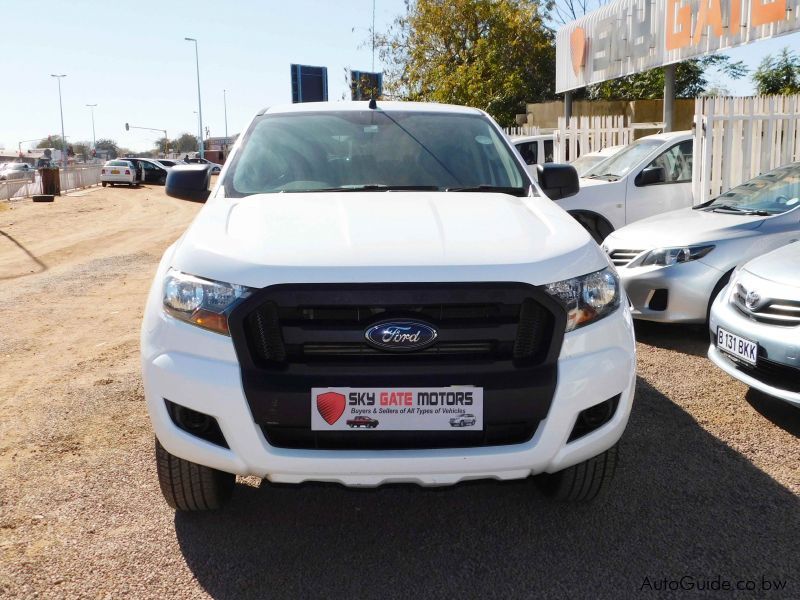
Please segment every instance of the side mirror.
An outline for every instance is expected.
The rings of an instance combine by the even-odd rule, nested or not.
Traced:
[[[660,183],[664,183],[666,180],[666,175],[664,167],[649,167],[640,172],[635,179],[635,185],[638,187]]]
[[[170,170],[167,175],[165,191],[167,195],[175,198],[192,201],[205,202],[208,198],[210,194],[209,187],[209,175],[208,168],[204,165],[180,165]]]
[[[552,200],[557,200],[569,197],[578,193],[580,189],[578,174],[575,168],[571,165],[567,164],[548,163],[543,165],[537,165],[538,182],[544,193]]]

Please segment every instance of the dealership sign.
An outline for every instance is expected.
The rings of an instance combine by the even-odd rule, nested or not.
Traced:
[[[557,34],[557,67],[556,88],[559,93],[692,58],[710,54],[718,50],[740,46],[757,40],[785,34],[800,30],[800,0],[669,0],[617,0],[561,28]]]

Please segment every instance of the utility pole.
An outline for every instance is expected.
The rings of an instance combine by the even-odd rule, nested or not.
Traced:
[[[376,0],[373,0],[372,23],[372,72],[375,73],[375,49],[376,45],[375,40],[376,42],[375,33],[375,24],[376,4]]]
[[[200,86],[199,65],[199,58],[198,43],[195,38],[185,37],[185,41],[189,41],[194,42],[196,55],[197,86],[198,100],[199,128],[200,132],[199,146],[199,152],[200,158],[204,158],[204,145],[202,135],[203,128],[202,123],[202,110]]]
[[[226,95],[226,91],[224,88],[223,92],[224,108],[224,116],[225,132],[226,144],[227,142],[228,133],[227,118],[227,110]]]
[[[58,83],[59,99],[60,115],[61,119],[62,141],[62,165],[66,170],[67,164],[67,154],[66,137],[64,133],[63,110],[61,91],[61,87],[60,82],[62,78],[67,76],[64,74],[51,74],[51,76],[57,79]]]
[[[90,108],[92,121],[93,141],[92,149],[96,152],[96,141],[95,128],[94,113],[94,109],[98,104],[86,104],[86,106]]]

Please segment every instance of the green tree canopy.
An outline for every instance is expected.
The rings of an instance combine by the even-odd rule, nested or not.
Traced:
[[[35,148],[53,148],[59,150],[63,150],[64,146],[61,136],[57,135],[52,135],[39,141]]]
[[[747,69],[741,61],[732,61],[727,56],[712,55],[701,58],[687,60],[677,64],[675,80],[675,94],[677,98],[694,98],[704,94],[709,86],[707,72],[709,68],[716,68],[733,79],[741,78],[747,73]],[[664,68],[656,68],[648,71],[604,82],[588,87],[585,94],[589,99],[616,100],[663,99],[664,87]]]
[[[197,136],[189,133],[183,133],[178,138],[171,141],[170,145],[173,151],[180,153],[185,153],[197,151],[199,147]]]
[[[91,157],[91,148],[92,146],[90,141],[80,141],[73,144],[73,149],[76,157],[81,160],[85,162]]]
[[[110,139],[97,139],[95,146],[98,152],[101,151],[108,151],[110,159],[116,158],[119,154],[120,149],[115,141]]]
[[[386,64],[384,91],[386,95],[412,100],[441,102],[474,106],[486,110],[503,125],[512,125],[516,114],[524,111],[524,103],[542,101],[554,97],[555,52],[553,31],[545,25],[543,19],[547,13],[546,5],[534,0],[406,0],[406,13],[397,18],[388,32],[377,36],[382,61]]]
[[[764,95],[777,95],[800,94],[800,55],[786,47],[776,56],[769,55],[763,59],[758,68],[752,76],[758,93]]]

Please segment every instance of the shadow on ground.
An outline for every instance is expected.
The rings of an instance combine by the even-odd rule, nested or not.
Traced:
[[[705,325],[688,325],[650,322],[646,321],[635,321],[635,331],[637,341],[651,346],[697,356],[706,356],[709,344],[709,333]]]
[[[603,502],[586,505],[558,505],[543,498],[529,480],[504,483],[475,482],[437,491],[402,485],[362,491],[327,485],[238,487],[228,508],[219,514],[175,515],[175,529],[185,560],[201,585],[215,598],[295,597],[570,597],[619,598],[650,593],[644,579],[715,578],[732,579],[789,579],[787,590],[772,597],[800,596],[797,565],[800,504],[795,496],[726,445],[704,431],[688,414],[641,379],[630,424],[621,443],[622,462],[610,494]]]
[[[767,395],[757,390],[751,388],[747,393],[745,399],[756,411],[775,425],[797,437],[800,437],[800,409],[786,402]]]
[[[45,271],[48,266],[32,253],[22,244],[9,234],[1,230],[0,231],[0,236],[8,240],[16,247],[23,252],[32,263],[36,266],[35,270],[28,269],[23,273],[17,273],[9,275],[0,274],[0,281],[5,280],[14,279]]]

